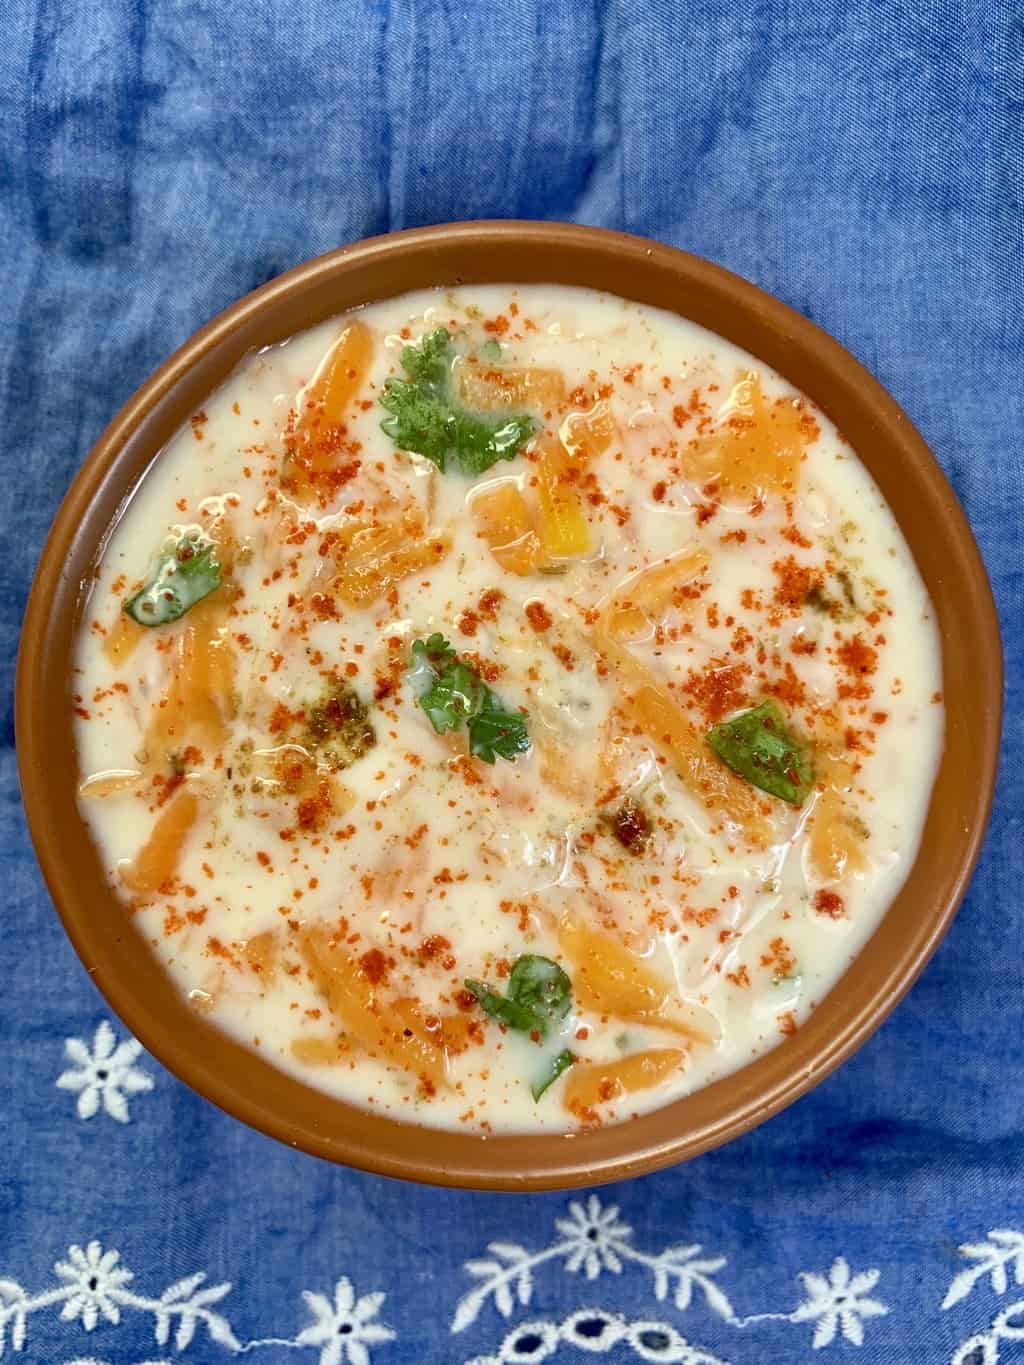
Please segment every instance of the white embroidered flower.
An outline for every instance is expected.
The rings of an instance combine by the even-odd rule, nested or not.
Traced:
[[[814,1349],[822,1349],[833,1341],[840,1326],[845,1339],[858,1346],[863,1344],[863,1319],[885,1315],[889,1310],[883,1303],[866,1295],[878,1282],[881,1273],[875,1268],[852,1276],[845,1258],[839,1257],[833,1263],[828,1278],[812,1272],[800,1273],[809,1298],[794,1310],[789,1321],[798,1322],[818,1319],[812,1343]]]
[[[75,1244],[68,1249],[68,1260],[56,1262],[54,1269],[58,1277],[74,1288],[65,1302],[60,1315],[62,1320],[69,1321],[80,1316],[86,1332],[96,1328],[100,1313],[109,1323],[117,1325],[120,1320],[120,1310],[116,1301],[117,1292],[134,1278],[132,1272],[123,1267],[118,1267],[119,1253],[113,1250],[104,1252],[99,1242],[94,1240],[84,1250]]]
[[[618,1220],[619,1209],[615,1204],[604,1209],[596,1195],[591,1194],[584,1206],[573,1200],[569,1205],[570,1218],[556,1220],[556,1227],[571,1248],[566,1261],[566,1270],[575,1274],[582,1268],[588,1280],[595,1280],[604,1268],[617,1274],[621,1272],[622,1264],[619,1254],[632,1234],[631,1228]]]
[[[314,1345],[323,1346],[318,1365],[340,1365],[345,1360],[351,1365],[368,1365],[371,1359],[366,1346],[395,1340],[395,1333],[382,1323],[373,1322],[386,1295],[379,1292],[367,1294],[356,1300],[353,1285],[344,1275],[336,1284],[333,1306],[325,1295],[304,1290],[303,1297],[315,1320],[298,1334],[295,1341],[296,1346]]]
[[[115,1034],[109,1023],[103,1020],[96,1030],[91,1051],[86,1043],[78,1038],[67,1038],[64,1051],[75,1066],[61,1073],[56,1082],[58,1088],[78,1092],[77,1111],[80,1118],[89,1120],[98,1112],[101,1100],[105,1111],[111,1118],[123,1123],[128,1122],[129,1116],[125,1095],[133,1095],[151,1090],[154,1083],[148,1074],[133,1065],[141,1050],[141,1044],[133,1038],[128,1038],[115,1047]]]

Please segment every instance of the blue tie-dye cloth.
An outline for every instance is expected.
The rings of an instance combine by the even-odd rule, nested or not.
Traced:
[[[3,984],[5,1119],[0,1157],[0,1343],[7,1356],[48,1364],[253,1361],[321,1365],[564,1360],[782,1363],[855,1357],[869,1365],[1024,1362],[1024,1114],[1021,599],[1024,25],[1018,4],[809,0],[699,3],[539,0],[248,3],[14,0],[0,38],[2,122],[0,666],[3,670],[0,980]],[[217,310],[292,264],[360,236],[442,220],[505,216],[572,219],[645,233],[709,257],[752,279],[832,332],[881,378],[927,437],[964,501],[989,566],[1002,614],[1009,668],[1003,769],[993,825],[973,888],[945,944],[898,1013],[837,1075],[756,1132],[688,1165],[595,1194],[510,1197],[421,1189],[329,1167],[248,1130],[190,1093],[125,1036],[70,949],[42,886],[19,809],[10,693],[21,611],[43,537],[71,476],[112,414],[160,360]]]

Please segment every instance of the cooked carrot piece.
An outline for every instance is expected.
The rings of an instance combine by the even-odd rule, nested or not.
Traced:
[[[605,611],[604,631],[619,641],[646,634],[652,625],[657,623],[670,605],[684,606],[685,600],[681,590],[708,568],[709,556],[702,550],[685,549],[665,557],[626,579],[616,590]]]
[[[721,812],[743,829],[752,843],[763,845],[768,839],[769,827],[762,813],[757,791],[723,764],[705,742],[705,738],[657,678],[623,643],[623,636],[637,630],[640,607],[632,604],[638,590],[627,586],[626,592],[617,593],[603,613],[594,632],[598,646],[615,668],[621,688],[619,708],[632,727],[638,728],[669,761],[689,788],[710,809]],[[655,604],[670,582],[674,588],[701,569],[706,561],[700,553],[651,566],[656,571],[645,585],[638,574],[639,600],[646,605]]]
[[[526,408],[546,411],[560,407],[566,400],[565,380],[561,371],[541,368],[483,366],[464,362],[456,365],[456,382],[459,399],[467,408],[483,411]]]
[[[290,1051],[295,1060],[307,1065],[317,1066],[338,1064],[351,1050],[350,1046],[343,1033],[332,1037],[311,1036],[294,1038],[290,1044]]]
[[[682,452],[687,477],[701,483],[716,482],[724,493],[754,500],[766,492],[791,497],[797,489],[800,464],[805,448],[816,439],[820,429],[811,414],[794,400],[781,399],[770,402],[764,396],[758,375],[751,372],[740,377],[733,389],[729,411],[719,427]]]
[[[665,1049],[649,1049],[620,1059],[607,1062],[579,1062],[570,1070],[562,1091],[562,1100],[565,1108],[574,1113],[595,1109],[598,1105],[609,1102],[626,1094],[653,1087],[679,1067],[686,1054],[680,1049]]]
[[[582,467],[604,452],[618,436],[618,428],[605,399],[599,399],[586,411],[572,412],[564,419],[559,433],[562,444],[573,462],[578,466]]]
[[[541,776],[551,787],[573,802],[582,805],[591,805],[593,800],[593,783],[577,765],[576,759],[563,744],[546,734],[536,732],[532,737],[534,748],[539,757]]]
[[[426,1028],[411,1028],[404,1017],[382,1001],[379,992],[344,943],[333,940],[325,927],[306,928],[301,937],[303,955],[311,973],[346,1035],[369,1052],[436,1086],[445,1083],[445,1047],[426,1034]]]
[[[710,1041],[706,1033],[681,1019],[674,1013],[678,1003],[671,987],[624,945],[607,934],[592,928],[577,918],[568,915],[559,925],[559,942],[562,950],[574,966],[573,981],[577,1001],[585,1009],[629,1022],[640,1023],[674,1032],[695,1042],[706,1043]]]
[[[811,864],[816,875],[826,882],[838,882],[847,872],[862,871],[866,862],[863,845],[864,833],[848,809],[846,794],[852,784],[853,774],[849,764],[844,760],[818,758],[818,776],[825,781],[824,790],[819,794],[808,822],[809,830],[808,845]]]
[[[465,1016],[457,1014],[449,1015],[425,1014],[419,1001],[404,997],[395,1000],[391,1008],[404,1030],[408,1030],[424,1044],[441,1050],[447,1056],[457,1055],[469,1045],[469,1021]]]
[[[527,576],[535,571],[541,558],[540,540],[535,531],[529,509],[515,479],[506,479],[488,485],[472,497],[470,508],[478,529],[478,533],[487,543],[496,562],[507,571],[520,576]]]
[[[245,943],[244,953],[247,963],[265,981],[269,983],[273,978],[277,964],[278,948],[277,936],[274,930],[268,930],[254,936]]]
[[[769,826],[761,810],[757,791],[731,771],[706,744],[704,735],[686,716],[670,695],[660,686],[648,684],[623,695],[621,706],[625,714],[669,761],[692,792],[711,810],[720,812],[742,828],[753,844],[767,843]]]
[[[103,651],[110,662],[117,666],[123,664],[133,652],[147,631],[147,627],[142,626],[122,610],[104,640]]]
[[[561,558],[585,554],[591,547],[590,531],[576,484],[578,472],[560,442],[545,438],[540,444],[538,462],[539,528],[541,547],[546,555]]]
[[[340,571],[330,584],[330,591],[352,607],[368,606],[406,577],[438,563],[446,557],[451,545],[450,535],[441,532],[429,533],[417,517],[408,514],[394,521],[377,524],[355,523],[346,528],[332,549]]]
[[[187,788],[182,788],[173,797],[156,821],[147,841],[131,864],[121,870],[122,882],[132,890],[140,892],[154,892],[175,876],[186,839],[198,819],[200,805],[198,797]]]
[[[286,490],[300,501],[327,500],[347,477],[345,469],[345,418],[350,406],[364,384],[372,357],[373,341],[369,328],[355,320],[347,325],[323,359],[312,380],[299,394],[285,443],[287,459],[282,483]]]
[[[144,774],[136,770],[113,770],[92,775],[84,780],[79,787],[79,795],[91,799],[113,796],[133,791],[137,788]]]
[[[180,747],[187,736],[194,736],[201,745],[212,753],[222,748],[228,737],[228,720],[233,714],[234,655],[225,626],[227,601],[221,589],[192,609],[175,638],[171,653],[171,678],[166,690],[153,708],[146,736],[146,748],[150,762],[160,761]]]

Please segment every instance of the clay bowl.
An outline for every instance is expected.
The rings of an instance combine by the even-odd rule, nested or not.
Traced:
[[[78,954],[110,1005],[147,1048],[193,1089],[241,1120],[289,1144],[330,1160],[387,1175],[454,1186],[515,1190],[563,1188],[630,1177],[689,1158],[745,1132],[806,1092],[869,1038],[912,984],[948,927],[971,876],[984,834],[996,771],[1001,716],[1002,662],[997,620],[985,571],[963,512],[934,458],[897,404],[839,344],[789,308],[713,264],[641,239],[576,226],[505,222],[449,225],[364,241],[298,267],[238,302],[194,335],[135,394],[102,435],[67,494],[44,549],[27,610],[18,669],[17,740],[25,809],[46,883]],[[866,463],[898,519],[936,607],[942,638],[947,727],[945,749],[918,856],[904,888],[850,969],[798,1033],[755,1063],[677,1103],[627,1123],[568,1138],[552,1135],[495,1138],[421,1129],[362,1111],[307,1088],[220,1033],[186,1006],[109,889],[76,803],[77,764],[72,735],[69,677],[76,626],[92,567],[127,499],[161,448],[248,351],[282,339],[346,309],[417,288],[466,282],[553,282],[598,288],[677,312],[730,339],[776,369],[828,413]]]

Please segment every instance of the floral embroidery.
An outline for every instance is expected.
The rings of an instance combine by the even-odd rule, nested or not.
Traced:
[[[473,1358],[467,1365],[529,1365],[549,1359],[564,1343],[590,1354],[603,1354],[620,1345],[630,1348],[639,1360],[677,1365],[727,1365],[719,1358],[692,1346],[670,1325],[663,1322],[643,1320],[630,1323],[621,1314],[611,1314],[599,1309],[584,1309],[573,1314],[560,1323],[543,1320],[524,1322],[505,1337],[496,1355]]]
[[[383,1293],[377,1292],[365,1295],[356,1301],[352,1283],[344,1276],[336,1284],[333,1306],[324,1295],[307,1291],[302,1295],[316,1321],[301,1331],[295,1340],[296,1345],[323,1345],[318,1365],[341,1365],[344,1360],[351,1365],[369,1365],[370,1357],[366,1345],[393,1341],[396,1335],[389,1327],[373,1321],[385,1297]]]
[[[315,1318],[293,1338],[268,1337],[241,1343],[226,1317],[212,1309],[231,1292],[231,1283],[206,1285],[206,1274],[200,1271],[175,1282],[158,1298],[142,1295],[129,1288],[135,1277],[115,1250],[105,1250],[98,1241],[90,1241],[85,1249],[73,1244],[54,1268],[60,1285],[32,1296],[13,1279],[0,1279],[0,1357],[9,1343],[15,1353],[25,1350],[29,1315],[61,1304],[60,1320],[77,1324],[90,1333],[103,1321],[113,1326],[121,1325],[125,1309],[152,1315],[156,1346],[165,1347],[172,1341],[174,1352],[184,1352],[191,1344],[201,1324],[210,1341],[237,1355],[276,1346],[293,1350],[321,1347],[317,1365],[371,1365],[368,1346],[393,1341],[396,1335],[387,1325],[374,1321],[386,1295],[377,1291],[357,1298],[350,1280],[343,1275],[336,1283],[333,1304],[325,1295],[305,1290],[302,1297]],[[106,1365],[96,1358],[79,1358],[68,1365]],[[170,1365],[165,1361],[146,1361],[138,1365]]]
[[[633,1230],[620,1219],[618,1206],[604,1207],[593,1193],[584,1203],[571,1201],[568,1217],[555,1219],[556,1241],[534,1253],[515,1243],[492,1242],[486,1247],[490,1257],[467,1261],[464,1269],[480,1282],[458,1301],[450,1330],[455,1335],[472,1325],[489,1299],[503,1318],[512,1317],[516,1301],[526,1307],[532,1299],[536,1269],[549,1262],[561,1261],[565,1271],[594,1281],[605,1271],[620,1275],[628,1263],[650,1272],[655,1300],[663,1303],[670,1297],[677,1310],[688,1310],[697,1291],[707,1307],[729,1326],[742,1330],[766,1322],[802,1323],[815,1321],[812,1348],[819,1350],[831,1345],[838,1335],[855,1346],[864,1344],[864,1320],[888,1314],[888,1306],[869,1295],[881,1276],[875,1269],[852,1273],[844,1257],[836,1258],[827,1276],[811,1272],[800,1273],[807,1297],[794,1310],[738,1317],[727,1294],[714,1278],[726,1265],[725,1257],[703,1255],[701,1245],[672,1245],[656,1255],[633,1246]],[[526,1327],[519,1327],[504,1341],[496,1361],[544,1360],[547,1338],[535,1323],[531,1328],[537,1338],[531,1355],[514,1345]],[[637,1349],[642,1359],[690,1360],[688,1355],[645,1356]],[[683,1343],[672,1350],[694,1350]],[[550,1338],[556,1343],[570,1338]],[[544,1331],[556,1330],[546,1323]]]
[[[976,1263],[958,1273],[953,1279],[941,1305],[941,1310],[947,1310],[965,1300],[985,1276],[989,1276],[991,1288],[997,1295],[1005,1295],[1009,1286],[1009,1274],[1012,1269],[1014,1283],[1019,1286],[1024,1284],[1024,1234],[1012,1229],[993,1229],[988,1232],[988,1242],[962,1244],[958,1249],[961,1256]],[[962,1342],[951,1358],[951,1365],[998,1365],[1000,1358],[1000,1342],[1024,1340],[1024,1299],[1020,1299],[1003,1308],[993,1318],[988,1328]]]
[[[832,1343],[840,1326],[843,1338],[857,1346],[864,1344],[863,1319],[887,1314],[888,1308],[877,1300],[866,1296],[880,1278],[878,1270],[865,1271],[851,1277],[849,1266],[844,1258],[840,1257],[833,1262],[828,1278],[812,1272],[802,1272],[801,1276],[809,1297],[788,1318],[793,1323],[817,1319],[812,1345],[814,1349],[821,1349]]]
[[[57,1088],[78,1092],[77,1111],[80,1118],[88,1120],[98,1112],[101,1102],[106,1113],[118,1122],[128,1123],[129,1117],[125,1095],[135,1095],[153,1089],[153,1080],[146,1072],[133,1065],[142,1050],[139,1042],[131,1037],[116,1045],[116,1038],[111,1025],[105,1020],[97,1026],[91,1051],[87,1043],[78,1038],[68,1038],[65,1043],[65,1054],[74,1065],[59,1076],[56,1082]]]
[[[92,1331],[96,1326],[100,1313],[109,1322],[116,1325],[120,1322],[120,1308],[116,1298],[117,1292],[133,1279],[132,1273],[125,1268],[118,1266],[119,1252],[111,1250],[104,1252],[98,1242],[92,1240],[84,1251],[76,1244],[69,1248],[67,1261],[58,1261],[55,1265],[56,1274],[72,1288],[71,1296],[65,1300],[60,1316],[62,1320],[71,1321],[80,1316],[86,1331]]]
[[[101,1317],[113,1326],[121,1323],[123,1310],[128,1309],[153,1314],[155,1341],[160,1346],[168,1344],[172,1323],[176,1323],[174,1346],[180,1352],[190,1344],[198,1326],[203,1324],[211,1340],[235,1350],[242,1349],[226,1319],[210,1308],[230,1291],[230,1283],[199,1289],[207,1277],[201,1272],[172,1284],[159,1299],[138,1294],[127,1287],[134,1279],[133,1273],[121,1264],[118,1251],[104,1251],[100,1243],[92,1240],[85,1249],[72,1245],[65,1260],[56,1262],[54,1269],[61,1285],[32,1296],[13,1280],[0,1280],[0,1356],[5,1349],[7,1324],[11,1324],[11,1346],[16,1352],[25,1349],[28,1315],[61,1304],[60,1319],[66,1322],[80,1321],[86,1333],[95,1329]]]
[[[732,1304],[711,1278],[725,1263],[725,1258],[699,1259],[701,1246],[674,1246],[655,1256],[632,1246],[632,1228],[619,1221],[617,1205],[604,1208],[596,1195],[591,1194],[584,1205],[572,1200],[568,1218],[555,1220],[562,1239],[534,1254],[517,1244],[492,1242],[486,1247],[492,1258],[467,1261],[465,1269],[482,1283],[458,1301],[450,1331],[459,1333],[474,1322],[484,1304],[491,1296],[501,1316],[511,1317],[515,1296],[524,1307],[531,1301],[534,1270],[548,1261],[561,1259],[568,1273],[583,1272],[588,1281],[596,1279],[604,1269],[618,1275],[627,1261],[652,1272],[655,1299],[664,1301],[673,1283],[676,1308],[688,1308],[695,1288],[699,1289],[714,1312],[731,1321]]]

